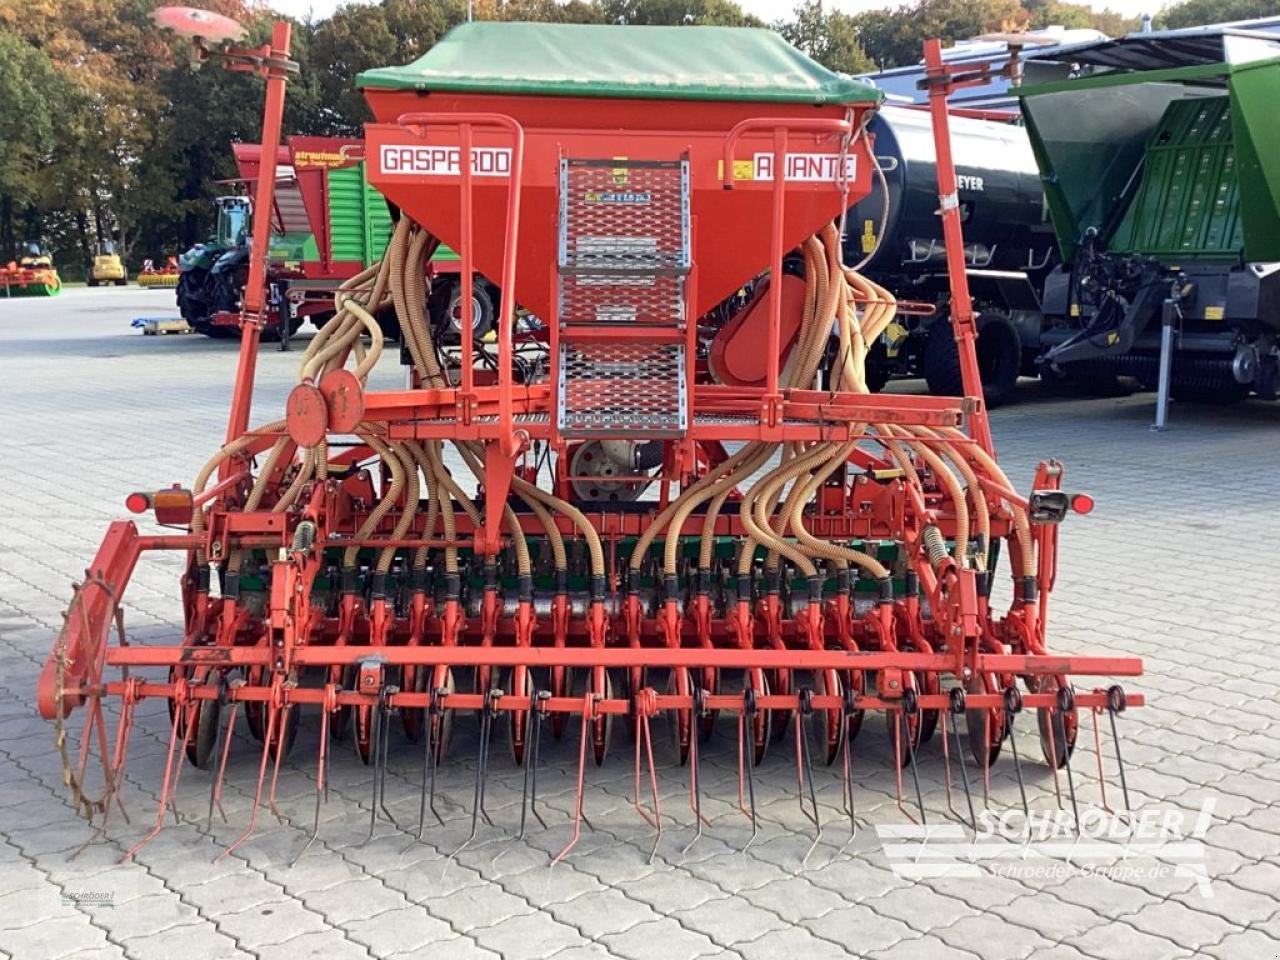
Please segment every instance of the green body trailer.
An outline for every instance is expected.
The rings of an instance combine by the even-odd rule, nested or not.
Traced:
[[[363,140],[300,136],[288,137],[289,159],[296,191],[311,228],[304,245],[290,244],[296,254],[275,255],[273,238],[273,261],[290,268],[283,285],[295,319],[308,318],[319,328],[333,313],[333,296],[339,284],[381,260],[395,223],[385,198],[367,180]],[[462,312],[459,305],[459,258],[452,250],[441,246],[432,257],[433,284],[428,309],[439,336],[456,340]],[[473,293],[473,317],[478,336],[492,329],[498,301],[497,288],[482,277],[476,277]],[[379,317],[389,335],[396,336],[393,317]]]
[[[1099,386],[1125,374],[1154,389],[1163,379],[1160,408],[1168,397],[1216,401],[1275,396],[1280,325],[1280,127],[1275,120],[1280,91],[1280,39],[1272,34],[1218,27],[1144,34],[1054,53],[1078,65],[1072,79],[1021,88],[1019,95],[1063,261],[1044,284],[1043,373]]]

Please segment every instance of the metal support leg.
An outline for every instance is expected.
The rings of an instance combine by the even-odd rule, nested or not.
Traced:
[[[1157,433],[1166,429],[1168,405],[1171,385],[1171,373],[1176,323],[1180,316],[1176,301],[1172,299],[1166,299],[1163,306],[1156,419],[1151,429]]]

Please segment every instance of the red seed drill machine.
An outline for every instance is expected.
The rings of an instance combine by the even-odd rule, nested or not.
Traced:
[[[1020,495],[997,463],[981,395],[947,127],[947,91],[1007,66],[992,63],[953,77],[932,42],[927,51],[955,324],[967,398],[868,394],[863,359],[898,309],[893,296],[840,261],[841,214],[876,183],[866,123],[880,101],[875,89],[822,68],[766,30],[475,23],[458,27],[413,65],[370,70],[359,78],[378,122],[366,126],[368,174],[398,217],[385,259],[341,285],[332,319],[308,346],[285,410],[249,426],[269,218],[258,218],[226,441],[190,485],[129,496],[128,505],[186,533],[143,533],[127,519],[113,523],[74,598],[39,683],[39,709],[53,721],[76,806],[101,828],[119,798],[136,706],[150,697],[169,701],[168,756],[154,827],[126,856],[156,835],[174,798],[183,760],[212,771],[210,812],[219,801],[238,718],[260,743],[251,820],[227,852],[248,839],[300,724],[317,724],[316,830],[333,741],[345,736],[373,769],[369,832],[385,809],[386,758],[392,741],[417,741],[422,763],[418,834],[424,830],[456,716],[480,718],[471,837],[475,836],[495,732],[526,771],[523,810],[535,810],[538,749],[544,736],[579,735],[576,812],[562,858],[578,839],[588,769],[629,734],[638,809],[662,837],[652,723],[664,718],[687,776],[697,838],[704,824],[698,758],[715,730],[736,729],[740,806],[756,835],[755,773],[770,747],[793,751],[801,805],[817,843],[823,828],[813,770],[824,762],[840,770],[850,830],[857,828],[851,771],[867,713],[883,716],[902,812],[923,819],[916,753],[937,731],[947,764],[948,814],[973,823],[972,775],[983,780],[1008,740],[1017,770],[1016,713],[1035,710],[1043,756],[1077,801],[1070,761],[1082,712],[1098,722],[1142,701],[1119,686],[1077,688],[1076,678],[1138,676],[1138,659],[1051,654],[1046,637],[1060,521],[1093,502],[1063,491],[1061,464],[1040,463],[1031,492]],[[502,291],[497,336],[441,348],[426,317],[429,259],[439,243],[460,252],[463,285],[479,271]],[[131,572],[144,552],[182,552],[183,633],[168,644],[126,644],[120,618]],[[268,78],[262,143],[278,144],[289,48],[289,25],[278,23],[269,47],[215,53],[208,39],[197,50]],[[366,379],[385,349],[374,314],[394,309],[402,335],[405,389],[370,390]],[[189,33],[234,36],[220,21],[167,11]],[[256,207],[270,210],[275,150],[263,150]],[[951,805],[951,759],[958,760],[968,816]],[[903,771],[914,775],[918,815],[902,805]],[[78,749],[68,742],[65,717],[81,709]],[[106,699],[120,701],[114,735],[108,730]],[[91,796],[85,779],[100,763],[104,783]],[[468,288],[461,329],[472,329]]]

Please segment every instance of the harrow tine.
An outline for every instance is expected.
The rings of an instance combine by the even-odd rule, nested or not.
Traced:
[[[698,719],[705,714],[705,689],[700,686],[694,686],[692,693],[692,706],[690,716],[689,752],[688,753],[690,806],[695,815],[695,834],[681,850],[681,856],[685,856],[703,834],[703,825],[710,825],[701,812],[700,760]]]
[[[553,858],[550,866],[554,867],[558,863],[570,852],[580,839],[583,816],[583,807],[587,745],[590,738],[590,725],[593,718],[596,695],[589,686],[583,700],[580,745],[573,829],[570,839],[557,855]]]
[[[259,770],[249,824],[241,834],[233,843],[214,858],[215,863],[221,861],[249,839],[256,827],[271,745],[275,734],[277,721],[280,710],[278,699],[273,696],[268,713],[267,725],[261,754]]]
[[[216,774],[211,784],[206,829],[211,829],[213,812],[216,806],[225,824],[227,819],[221,800],[222,787],[229,755],[230,745],[240,702],[234,699],[230,704],[230,711],[225,726],[218,732],[222,739],[220,745],[215,743],[215,754],[218,758],[218,766]],[[237,688],[243,685],[243,681],[238,678],[231,685]]]
[[[446,864],[454,859],[474,841],[478,833],[479,820],[482,816],[486,823],[492,827],[493,823],[484,808],[487,779],[489,751],[493,719],[496,712],[495,701],[503,695],[503,690],[491,687],[486,694],[480,718],[480,732],[478,762],[473,795],[473,803],[470,832],[465,841],[446,857]]]
[[[291,703],[286,703],[282,709],[281,728],[277,740],[273,769],[268,795],[268,808],[275,815],[277,822],[284,824],[284,819],[276,806],[276,792],[280,770],[284,753],[284,745],[287,739],[289,721],[295,705]]]
[[[385,803],[385,792],[391,723],[396,711],[392,705],[391,698],[398,690],[396,686],[385,687],[382,693],[378,712],[381,718],[381,729],[379,733],[379,749],[376,761],[375,775],[378,782],[378,807],[390,823],[399,828],[398,824]]]
[[[1071,761],[1071,745],[1066,734],[1065,723],[1065,715],[1073,709],[1075,704],[1074,695],[1070,687],[1064,684],[1057,688],[1057,708],[1052,712],[1057,721],[1063,745],[1064,765],[1066,772],[1074,824],[1077,834],[1080,835],[1080,822],[1077,798]],[[1054,765],[1056,770],[1056,749],[1054,753]]]
[[[809,859],[821,841],[823,830],[816,795],[808,737],[808,728],[813,716],[811,687],[803,686],[797,693],[797,716],[795,726],[795,739],[797,755],[798,795],[801,812],[815,827],[814,839],[802,859],[800,870],[805,869]],[[807,792],[811,809],[805,807],[805,793]]]
[[[955,718],[951,724],[955,751],[959,761],[963,786],[968,810],[970,828],[976,833],[976,819],[964,752],[959,730],[959,719],[965,712],[965,691],[959,687],[953,687],[949,694],[950,710],[940,712],[940,720],[942,724],[942,734],[947,781],[948,809],[957,820],[961,818],[952,805],[950,793],[950,771],[949,752],[947,742],[947,717],[948,713]]]
[[[163,828],[166,811],[172,806],[176,823],[178,819],[175,799],[172,795],[176,792],[181,772],[181,754],[179,750],[178,729],[180,724],[185,727],[180,747],[184,753],[194,727],[193,718],[188,715],[184,725],[181,719],[191,710],[187,701],[185,679],[178,679],[175,692],[177,701],[167,749],[165,771],[154,825],[148,833],[125,852],[121,859],[122,863],[132,860],[137,853],[154,839]],[[175,769],[175,752],[179,757]]]
[[[309,849],[318,837],[322,801],[327,801],[330,712],[329,705],[336,692],[336,686],[331,683],[326,685],[326,699],[322,708],[316,779],[316,793],[314,811],[313,827],[305,843],[290,863],[290,867],[294,866]]]
[[[917,716],[919,711],[918,702],[914,689],[909,688],[904,691],[902,707],[898,720],[906,736],[906,743],[909,762],[920,815],[920,824],[927,825],[927,818],[924,806],[916,758],[917,738],[911,734],[906,718]]]
[[[441,746],[437,739],[437,726],[440,730],[440,739],[443,739],[443,706],[441,702],[448,694],[447,688],[441,687],[431,691],[427,713],[427,731],[425,742],[417,840],[422,841],[425,828],[425,813],[428,806],[439,824],[443,825],[444,821],[435,805],[435,784]]]
[[[1020,691],[1012,685],[1005,689],[1003,694],[1009,740],[1024,814],[1024,822],[1030,823],[1029,809],[1020,757],[1016,741],[1016,716],[1021,712],[1023,703]]]
[[[752,828],[752,835],[739,852],[745,852],[757,838],[759,831],[754,784],[754,742],[753,744],[755,719],[758,709],[755,691],[749,686],[743,690],[743,706],[738,718],[739,809],[749,818]],[[752,739],[748,740],[748,731],[752,732]],[[749,802],[749,809],[744,803],[744,799]],[[744,798],[744,779],[746,788]]]
[[[636,724],[634,797],[634,807],[645,821],[655,828],[655,837],[648,861],[652,865],[662,839],[662,819],[653,752],[650,718],[655,708],[656,692],[650,687],[637,692],[635,700]],[[652,817],[644,808],[640,800],[641,760],[642,748],[647,760],[653,807]]]
[[[1113,685],[1107,689],[1107,709],[1110,721],[1114,747],[1119,774],[1125,811],[1127,815],[1132,809],[1127,784],[1124,762],[1121,754],[1120,741],[1117,726],[1117,715],[1124,712],[1127,706],[1125,692],[1121,685]]]
[[[539,690],[536,695],[526,720],[526,737],[527,751],[523,775],[521,817],[517,839],[525,838],[527,813],[531,813],[541,826],[546,829],[546,822],[536,808],[537,782],[537,769],[539,761],[542,724],[546,713],[545,705],[551,694],[549,690]]]

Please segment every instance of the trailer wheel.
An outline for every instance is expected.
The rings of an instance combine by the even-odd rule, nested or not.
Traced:
[[[985,312],[978,317],[976,351],[987,407],[996,407],[1012,399],[1021,366],[1021,343],[1017,329],[1007,316],[996,312]],[[922,353],[921,368],[930,391],[933,395],[960,396],[964,392],[958,351],[949,318],[939,317],[930,326]]]
[[[450,342],[458,342],[462,325],[461,284],[456,277],[445,281],[437,281],[428,300],[428,308],[432,324],[438,336]],[[473,312],[472,325],[476,339],[482,337],[494,327],[497,306],[489,286],[477,277],[473,285],[472,308]]]

